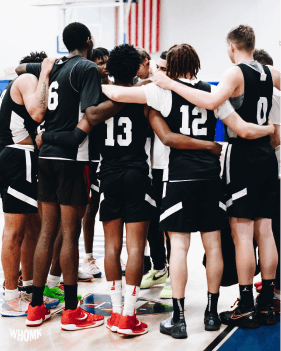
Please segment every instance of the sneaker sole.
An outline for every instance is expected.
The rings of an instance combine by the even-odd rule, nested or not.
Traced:
[[[119,329],[118,327],[117,333],[127,336],[128,335],[133,336],[133,335],[137,336],[138,335],[142,335],[148,332],[147,328],[146,330],[145,328],[143,332],[138,332],[136,333],[132,331],[134,330],[128,329]]]
[[[25,324],[27,325],[25,326],[34,327],[39,326],[44,322],[49,319],[50,319],[51,315],[51,314],[47,315],[46,314],[44,321],[42,318],[39,320],[34,321],[30,321],[27,319]]]
[[[229,321],[225,322],[227,321],[221,321],[223,324],[236,327],[240,327],[250,329],[254,329],[259,327],[260,325],[257,321],[257,324],[251,325],[247,323],[237,323]]]
[[[187,334],[187,333],[181,335],[175,334],[174,335],[166,330],[167,329],[161,329],[160,327],[160,333],[171,336],[174,338],[179,339],[186,339],[188,337]]]
[[[205,325],[205,330],[208,331],[218,331],[220,328],[220,326],[211,326]]]
[[[91,325],[83,327],[78,327],[74,324],[65,324],[67,325],[61,324],[61,329],[67,331],[73,331],[83,329],[85,329],[97,327],[103,324],[104,324],[104,320],[100,320],[102,321],[96,321],[94,325]]]
[[[100,278],[102,276],[102,272],[100,272],[96,274],[93,274],[93,277],[96,278]]]
[[[106,327],[112,331],[113,332],[117,332],[118,331],[118,327],[117,326],[113,326],[111,327],[107,324],[106,323]]]
[[[17,312],[1,312],[1,316],[4,317],[18,317],[27,316],[27,313]]]
[[[78,282],[89,282],[93,281],[94,277],[92,277],[84,279],[78,278]]]

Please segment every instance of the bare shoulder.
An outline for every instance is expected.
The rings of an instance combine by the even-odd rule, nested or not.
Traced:
[[[242,78],[243,80],[243,74],[241,69],[236,65],[234,65],[225,70],[224,74],[223,75],[223,79],[236,80],[236,81],[241,79]]]

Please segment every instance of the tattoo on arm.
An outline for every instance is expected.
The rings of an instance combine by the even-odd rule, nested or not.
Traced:
[[[40,97],[37,103],[37,107],[44,109],[47,107],[47,103],[48,93],[47,87],[44,81],[42,84],[40,95]]]

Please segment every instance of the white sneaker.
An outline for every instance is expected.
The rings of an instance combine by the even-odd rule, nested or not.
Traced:
[[[90,274],[96,278],[99,277],[101,277],[102,273],[96,260],[93,256],[92,258],[86,259],[84,257],[83,264],[83,271]]]
[[[126,263],[122,260],[124,259],[120,258],[121,267],[122,273],[122,275],[125,275],[126,267]]]
[[[18,298],[7,300],[4,295],[3,297],[3,301],[2,306],[1,315],[5,317],[10,317],[27,316],[27,311],[29,303],[24,299],[21,298],[21,294],[20,293]]]
[[[83,282],[89,282],[93,280],[94,279],[93,275],[83,271],[84,270],[79,267],[78,270],[78,281]]]
[[[43,302],[44,302],[46,307],[50,309],[53,308],[55,308],[60,302],[60,300],[56,298],[52,298],[45,296],[43,296]],[[32,301],[32,293],[29,294],[24,291],[21,291],[20,294],[22,300],[28,303],[31,303]]]

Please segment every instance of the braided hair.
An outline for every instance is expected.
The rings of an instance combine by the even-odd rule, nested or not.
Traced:
[[[175,45],[171,47],[168,51],[167,56],[167,76],[174,80],[180,77],[186,77],[188,74],[192,77],[197,77],[198,72],[200,68],[200,61],[198,56],[196,52],[192,46],[188,44],[182,44],[180,45]]]

